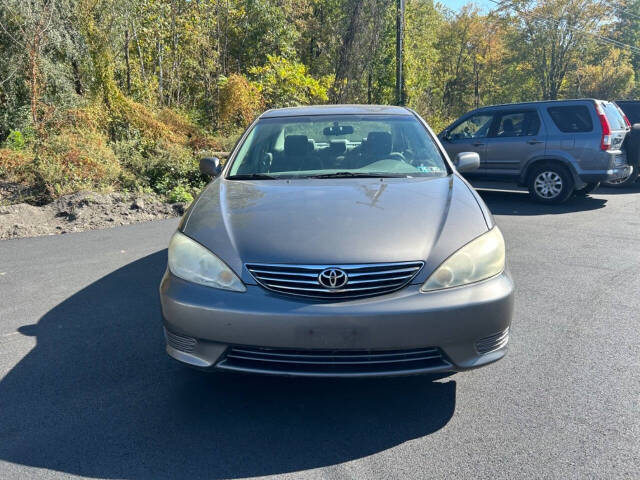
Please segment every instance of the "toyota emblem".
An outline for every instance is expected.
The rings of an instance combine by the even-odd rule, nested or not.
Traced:
[[[348,277],[346,273],[342,270],[338,268],[327,268],[321,272],[318,276],[318,282],[324,287],[330,289],[338,289],[346,285],[348,281]]]

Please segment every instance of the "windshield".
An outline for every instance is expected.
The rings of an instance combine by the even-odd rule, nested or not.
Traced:
[[[228,179],[254,178],[259,179],[277,178],[374,176],[389,177],[446,176],[447,169],[441,153],[423,125],[414,116],[352,115],[321,115],[262,119],[258,121],[241,146],[229,172]]]

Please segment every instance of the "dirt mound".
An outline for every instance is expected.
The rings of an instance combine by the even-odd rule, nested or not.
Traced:
[[[152,195],[135,195],[119,193],[102,194],[90,192],[80,192],[64,196],[46,205],[36,206],[25,203],[21,203],[0,207],[0,239],[58,234],[94,229],[107,228],[113,226],[178,216],[185,212],[185,204],[181,203],[169,204]]]

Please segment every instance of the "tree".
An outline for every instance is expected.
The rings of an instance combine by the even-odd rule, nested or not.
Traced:
[[[612,35],[619,41],[634,48],[630,55],[630,60],[635,76],[635,97],[640,96],[640,0],[625,0],[617,12],[619,21],[615,24]]]
[[[0,70],[0,142],[13,130],[34,127],[42,133],[54,112],[96,103],[108,114],[113,140],[134,134],[126,126],[141,121],[148,112],[170,107],[211,130],[226,128],[230,111],[225,103],[234,84],[251,98],[253,90],[238,79],[244,79],[261,91],[267,105],[289,105],[309,102],[394,103],[395,65],[395,2],[376,0],[6,0],[0,3]],[[625,0],[614,9],[616,16],[603,17],[604,0],[502,0],[498,9],[487,14],[470,4],[455,13],[433,0],[406,0],[405,99],[438,127],[474,107],[492,103],[551,98],[595,92],[610,95],[632,95],[631,82],[640,90],[640,55],[631,48],[613,45],[601,36],[636,47],[640,38],[640,14],[632,14],[640,5],[640,0]],[[618,62],[608,85],[603,81],[603,66]],[[635,72],[631,81],[629,65]]]
[[[418,0],[410,0],[406,3],[405,52],[405,87],[407,95],[407,104],[424,115],[433,117],[439,111],[437,98],[442,96],[436,80],[436,66],[440,58],[440,52],[437,45],[439,33],[444,30],[445,20],[441,12],[430,1]]]
[[[44,120],[47,116],[47,108],[41,101],[43,93],[47,83],[47,70],[43,67],[45,51],[53,42],[52,30],[60,28],[61,21],[59,5],[56,4],[56,0],[37,0],[26,2],[18,0],[6,0],[0,11],[0,27],[5,36],[5,40],[11,42],[18,50],[23,52],[17,63],[22,67],[17,67],[13,74],[20,68],[24,69],[24,73],[28,81],[29,89],[31,120],[36,131],[42,132]],[[3,81],[8,81],[10,77]]]
[[[582,97],[610,99],[626,98],[634,88],[634,73],[629,54],[615,48],[610,50],[602,49],[600,57],[597,61],[581,66],[573,73],[575,89],[575,96]]]
[[[579,55],[581,42],[600,27],[607,11],[606,3],[600,0],[505,0],[501,3],[502,11],[507,12],[509,20],[516,23],[519,27],[512,43],[512,48],[521,53],[521,60],[529,63],[532,75],[537,79],[542,99],[558,99],[568,71],[574,67]]]
[[[292,62],[282,57],[267,55],[267,62],[264,66],[251,68],[249,72],[253,79],[258,90],[264,99],[267,108],[285,107],[326,102],[328,98],[327,93],[329,78],[325,77],[319,81],[308,75],[306,67],[302,64],[297,62]]]

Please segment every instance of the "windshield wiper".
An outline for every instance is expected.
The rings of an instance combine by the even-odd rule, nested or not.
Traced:
[[[241,174],[229,176],[226,178],[229,180],[275,180],[279,178],[279,177],[261,173],[253,173],[251,174]]]
[[[304,178],[406,178],[410,176],[407,174],[384,173],[368,172],[362,172],[340,171],[340,172],[312,175],[307,176]]]

